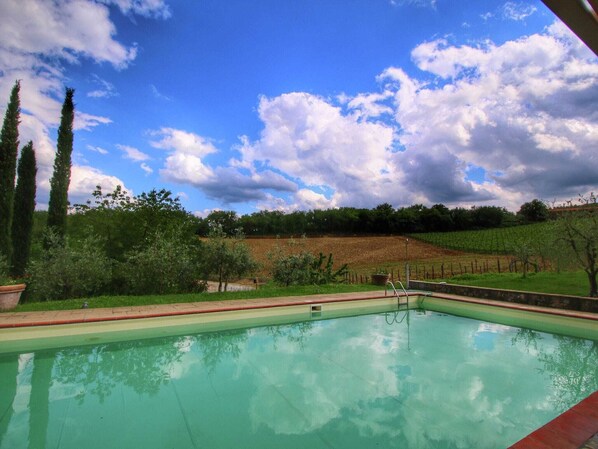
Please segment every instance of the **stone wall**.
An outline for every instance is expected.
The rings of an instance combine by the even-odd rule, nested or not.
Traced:
[[[467,286],[414,280],[410,280],[409,287],[411,289],[445,293],[471,297],[537,306],[587,312],[598,313],[598,299],[585,297],[526,292],[519,291]]]

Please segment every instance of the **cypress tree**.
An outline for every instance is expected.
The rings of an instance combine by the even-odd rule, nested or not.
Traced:
[[[68,190],[70,182],[71,168],[71,156],[73,148],[73,134],[74,106],[73,99],[74,89],[67,88],[64,102],[62,108],[60,125],[58,130],[57,149],[54,164],[53,174],[50,183],[51,188],[50,191],[47,226],[61,238],[64,238],[66,231],[66,224],[68,204]]]
[[[13,201],[15,185],[16,164],[18,148],[18,130],[20,111],[20,102],[19,97],[20,85],[20,81],[16,81],[11,93],[10,98],[5,115],[0,137],[0,254],[4,254],[10,262],[11,256],[11,228],[13,209]]]
[[[33,144],[30,140],[29,142],[21,151],[17,171],[18,177],[15,191],[13,217],[12,230],[12,276],[23,276],[29,259],[35,205],[36,185],[36,175],[37,171],[36,160]]]

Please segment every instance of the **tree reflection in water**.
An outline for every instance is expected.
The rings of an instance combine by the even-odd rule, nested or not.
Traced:
[[[574,404],[579,402],[598,389],[598,342],[560,335],[552,336],[528,329],[519,329],[513,340],[514,344],[520,342],[527,348],[528,352],[533,351],[538,353],[537,358],[543,365],[541,372],[549,376],[554,388],[554,394],[552,400],[557,410],[564,411]],[[544,337],[553,338],[557,344],[553,348],[549,345],[538,344]]]
[[[117,385],[125,385],[131,387],[136,393],[152,395],[157,393],[162,385],[166,383],[170,378],[169,374],[174,364],[180,361],[183,353],[180,349],[180,344],[184,341],[184,337],[177,337],[164,340],[142,340],[92,346],[77,347],[56,351],[54,367],[54,380],[62,384],[73,384],[81,386],[76,397],[81,404],[87,394],[95,394],[102,403]]]
[[[295,343],[300,350],[304,350],[306,338],[310,336],[313,328],[313,323],[308,321],[282,326],[267,326],[266,329],[267,333],[271,336],[274,350],[278,349],[278,343],[280,339],[285,338],[290,343]]]

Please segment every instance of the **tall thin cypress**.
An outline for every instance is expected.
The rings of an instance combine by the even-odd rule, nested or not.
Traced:
[[[15,191],[12,230],[12,276],[23,276],[29,259],[33,224],[33,219],[35,206],[36,184],[36,176],[37,170],[35,153],[32,141],[30,141],[21,151],[17,171],[18,177]]]
[[[62,107],[61,120],[58,131],[57,150],[55,158],[53,175],[50,181],[51,188],[49,200],[48,217],[47,226],[60,237],[64,238],[66,231],[66,224],[68,204],[68,190],[70,182],[71,168],[71,156],[73,148],[73,135],[74,105],[73,101],[74,89],[67,88],[64,102]]]
[[[16,81],[11,93],[10,98],[5,115],[0,137],[0,254],[4,254],[10,262],[11,256],[11,227],[13,211],[13,204],[18,146],[18,129],[20,113],[20,101],[19,97],[20,87],[20,81]]]

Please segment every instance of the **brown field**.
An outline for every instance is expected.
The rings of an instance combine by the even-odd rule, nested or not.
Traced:
[[[303,249],[316,254],[321,252],[327,255],[332,252],[336,266],[346,263],[353,274],[368,276],[377,268],[383,268],[390,272],[403,273],[406,261],[412,268],[413,277],[426,277],[426,272],[431,276],[433,268],[435,277],[442,272],[447,276],[451,271],[455,274],[480,270],[497,271],[499,262],[503,270],[508,267],[508,257],[503,256],[499,258],[494,256],[475,254],[445,249],[412,239],[407,240],[404,236],[377,236],[373,237],[316,237],[289,239],[279,238],[249,238],[245,241],[250,248],[255,259],[263,265],[259,276],[267,277],[270,271],[270,262],[267,255],[279,246],[284,248],[295,247],[288,252],[297,252]],[[415,269],[421,274],[416,276]]]

